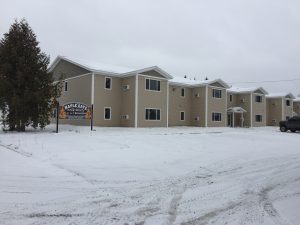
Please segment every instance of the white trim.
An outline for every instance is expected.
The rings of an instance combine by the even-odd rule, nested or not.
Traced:
[[[253,92],[251,92],[250,95],[250,103],[251,101],[250,106],[250,127],[253,127]]]
[[[85,73],[87,74],[83,74],[71,77],[63,79],[61,80],[64,81],[68,81],[69,80],[78,78],[89,75],[92,75],[92,73]],[[60,82],[60,80],[56,80],[58,81],[53,81],[56,82]]]
[[[180,121],[186,121],[185,120],[185,111],[180,111]],[[182,120],[181,117],[181,113],[184,113],[184,119]]]
[[[208,85],[206,85],[205,96],[206,96],[205,105],[205,127],[209,126],[208,125]]]
[[[160,68],[157,66],[151,66],[153,67],[149,67],[142,69],[136,70],[124,73],[121,73],[121,76],[124,76],[134,74],[138,74],[153,70],[157,72],[167,79],[172,79],[173,77],[165,71]]]
[[[169,126],[169,81],[167,81],[167,129]]]
[[[95,92],[94,88],[96,87],[94,87],[95,83],[95,75],[93,72],[92,74],[91,89],[91,104],[94,104],[94,100]]]
[[[285,98],[282,97],[282,120],[285,120],[285,112],[284,114],[285,110],[284,111],[285,103]]]
[[[103,116],[104,120],[111,120],[112,118],[112,111],[111,107],[104,107],[104,118]],[[108,119],[105,118],[105,111],[106,109],[110,109],[110,118]]]
[[[161,92],[161,81],[157,79],[147,78],[145,78],[145,91],[156,92]],[[151,85],[150,84],[150,80],[154,80],[158,82],[159,82],[159,86],[160,90],[151,90],[146,88],[147,84],[146,86],[147,80],[149,80],[149,89]]]
[[[144,110],[144,114],[145,112],[144,117],[144,121],[155,121],[161,121],[162,112],[161,108],[149,108],[145,107]],[[147,109],[154,110],[158,111],[159,109],[160,115],[160,119],[159,120],[155,119],[157,120],[152,120],[148,119],[148,120],[146,118],[146,111]],[[157,114],[156,117],[157,119]]]
[[[112,90],[112,77],[106,76],[105,75],[104,82],[104,89],[107,90]],[[106,88],[106,79],[110,79],[110,88]]]
[[[169,80],[167,78],[157,77],[148,75],[140,74],[139,75],[139,76],[148,78],[153,79],[165,80]]]
[[[135,128],[139,127],[138,126],[138,75],[136,72],[135,87]]]

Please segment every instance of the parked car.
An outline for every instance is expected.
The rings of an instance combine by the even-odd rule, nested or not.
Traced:
[[[300,117],[293,117],[285,121],[280,121],[279,124],[280,130],[281,132],[285,132],[289,130],[292,132],[300,131]]]

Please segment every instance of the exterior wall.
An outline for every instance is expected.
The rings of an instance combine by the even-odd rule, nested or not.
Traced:
[[[231,93],[227,93],[227,108],[234,107],[240,106],[239,105],[237,102],[237,94]],[[232,95],[232,101],[230,101],[230,95]]]
[[[284,101],[284,116],[283,118],[285,121],[288,116],[289,118],[293,116],[293,100],[288,98],[285,98]],[[290,106],[287,106],[286,104],[286,100],[290,100]]]
[[[227,111],[227,107],[226,103],[227,99],[226,89],[222,88],[223,89],[210,86],[208,86],[208,98],[207,96],[208,104],[207,103],[208,108],[207,123],[208,127],[222,127],[226,126]],[[212,113],[215,112],[221,113],[221,121],[213,121],[212,118]],[[214,98],[213,95],[213,89],[220,89],[221,91],[221,98]]]
[[[59,99],[58,100],[61,106],[62,105],[71,102],[81,102],[88,105],[91,105],[91,87],[92,77],[89,73],[89,75],[82,76],[70,79],[67,80],[68,84],[68,91],[66,92],[62,89],[62,93]],[[64,124],[81,125],[89,125],[91,121],[87,120],[61,120],[58,122]]]
[[[105,89],[105,77],[109,77],[110,76],[96,75],[95,73],[94,88],[95,92],[94,97],[94,125],[97,126],[121,126],[121,121],[120,117],[121,113],[121,99],[122,101],[121,95],[122,97],[121,88],[121,78],[111,77],[112,85],[110,91],[109,89]],[[104,117],[104,108],[106,107],[111,107],[111,120],[105,120]]]
[[[129,85],[130,89],[128,90],[121,90],[122,97],[121,98],[121,115],[128,115],[129,117],[129,119],[121,119],[121,126],[126,127],[134,127],[135,125],[135,85],[136,77],[134,76],[130,76],[132,77],[127,77],[122,79],[122,85],[121,89],[124,85]]]
[[[60,78],[65,79],[76,76],[84,74],[91,72],[87,70],[77,66],[64,60],[60,60],[60,61],[56,66],[52,72],[52,74],[54,81],[56,81],[60,79]]]
[[[264,95],[253,93],[252,104],[252,119],[253,123],[252,125],[253,127],[266,126],[266,99],[265,95]],[[262,122],[256,122],[256,115],[262,115]],[[255,98],[256,98],[257,95],[262,96],[262,102],[256,102]]]
[[[282,98],[267,98],[267,126],[278,126],[280,121],[282,120]]]
[[[137,126],[140,127],[167,127],[167,97],[168,81],[164,79],[158,79],[161,81],[160,86],[160,91],[152,91],[146,90],[146,76],[140,76],[139,74],[138,79],[138,122]],[[149,120],[145,120],[145,109],[147,108],[155,108],[160,109],[160,119],[159,121]]]
[[[243,114],[244,120],[244,127],[250,127],[251,125],[251,94],[249,93],[245,93],[247,94],[237,94],[236,98],[237,104],[237,106],[241,107],[246,110],[246,113]],[[240,119],[240,117],[236,116],[235,119],[235,124],[241,124]],[[252,116],[253,118],[253,114],[252,112]]]
[[[206,89],[207,88],[203,87],[192,88],[191,112],[191,124],[192,126],[196,126],[205,127],[205,101]],[[199,121],[194,119],[198,117],[199,117]],[[196,97],[197,94],[199,94],[199,97]]]
[[[191,113],[192,92],[191,88],[175,86],[170,85],[169,88],[169,126],[190,126],[192,122]],[[185,112],[185,120],[183,121],[180,120],[180,115],[181,110]],[[185,90],[185,97],[181,96],[181,89],[184,88]]]
[[[294,112],[298,115],[296,116],[300,116],[300,102],[293,102],[293,106]]]

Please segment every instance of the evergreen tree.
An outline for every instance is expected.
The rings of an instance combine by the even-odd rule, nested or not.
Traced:
[[[38,46],[39,42],[36,40],[36,36],[24,18],[19,22],[16,20],[11,26],[8,33],[5,33],[0,42],[0,108],[3,114],[3,119],[4,129],[8,126],[9,130],[25,131],[25,127],[30,125],[35,128],[39,127],[43,128],[49,123],[50,115],[53,105],[60,92],[58,84],[53,84],[52,75],[46,72],[49,64],[49,56],[42,52]]]

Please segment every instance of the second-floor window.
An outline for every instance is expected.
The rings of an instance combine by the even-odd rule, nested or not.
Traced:
[[[184,97],[185,95],[185,89],[183,88],[181,88],[181,96]]]
[[[64,91],[67,92],[68,90],[68,82],[66,80],[64,83]]]
[[[286,106],[290,106],[290,100],[286,100]]]
[[[229,96],[229,101],[232,102],[233,100],[233,95],[231,93]]]
[[[256,102],[260,102],[258,103],[262,102],[262,96],[257,95],[256,98]]]
[[[222,98],[222,91],[219,89],[214,89],[213,88],[212,93],[213,98]]]
[[[156,91],[160,91],[160,82],[159,80],[149,79],[147,77],[146,82],[146,90]]]
[[[111,89],[112,85],[112,78],[110,77],[105,77],[105,89]]]

